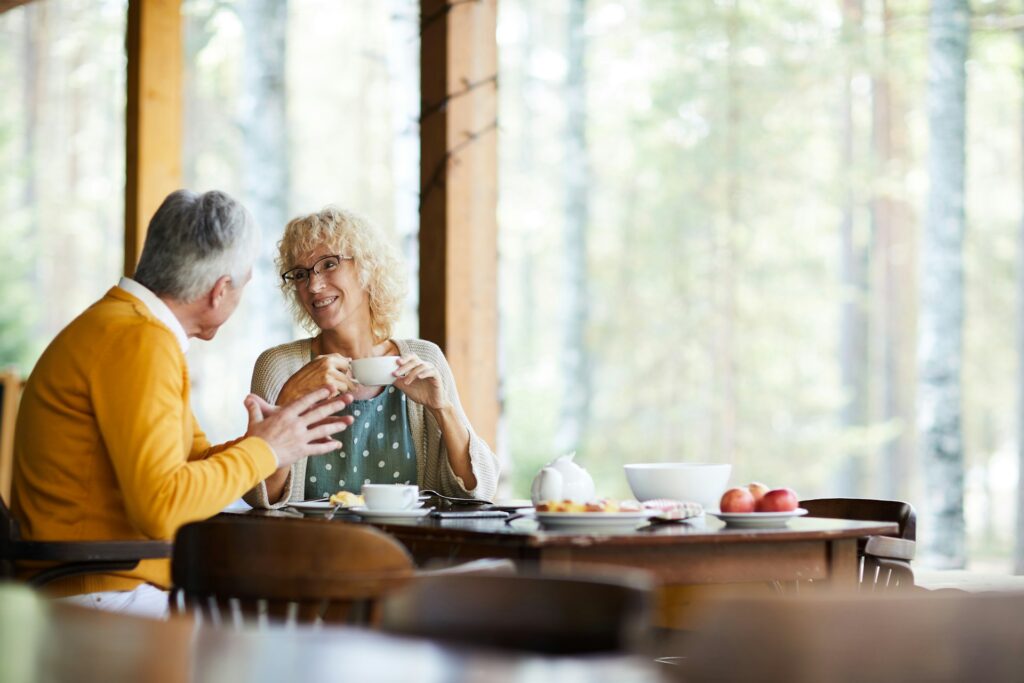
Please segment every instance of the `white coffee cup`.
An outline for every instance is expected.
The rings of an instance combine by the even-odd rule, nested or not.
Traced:
[[[413,508],[418,504],[418,485],[388,484],[363,484],[361,491],[368,510],[401,510]]]
[[[392,385],[396,378],[393,374],[397,368],[399,356],[381,356],[376,357],[361,358],[352,360],[350,365],[353,377],[362,385],[371,386]]]

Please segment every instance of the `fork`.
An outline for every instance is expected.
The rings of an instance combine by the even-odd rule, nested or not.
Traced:
[[[486,505],[493,505],[493,502],[485,499],[467,498],[448,496],[441,493],[435,490],[429,489],[422,489],[419,493],[436,497],[449,502],[461,504]]]
[[[327,512],[324,516],[324,520],[332,520],[337,510],[339,509],[340,505],[339,503],[335,503]]]

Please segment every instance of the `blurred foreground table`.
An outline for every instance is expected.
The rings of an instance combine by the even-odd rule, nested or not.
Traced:
[[[849,596],[826,594],[757,600],[727,600],[705,603],[695,617],[695,628],[664,648],[680,656],[680,666],[673,672],[690,683],[713,681],[717,683],[767,680],[794,683],[860,683],[868,681],[889,681],[1018,683],[1024,676],[1024,594],[969,594],[957,591],[935,593],[925,590],[889,595],[865,593]]]
[[[158,621],[54,604],[24,586],[0,583],[0,682],[23,683],[38,681],[72,681],[118,683],[122,681],[247,683],[291,681],[385,681],[426,683],[464,681],[515,682],[588,681],[615,683],[661,681],[664,672],[649,658],[627,656],[553,657],[461,648],[418,639],[398,638],[371,631],[347,628],[277,627],[239,630],[199,627],[187,617]]]

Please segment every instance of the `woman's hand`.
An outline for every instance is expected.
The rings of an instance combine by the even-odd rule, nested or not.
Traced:
[[[356,386],[350,370],[350,359],[337,353],[318,356],[300,369],[286,381],[281,390],[277,399],[277,405],[285,405],[311,392],[326,386],[336,395],[350,393]]]
[[[444,409],[450,405],[447,395],[436,367],[432,364],[419,358],[415,353],[400,357],[395,374],[398,378],[394,384],[411,400],[422,405],[426,408],[435,411]]]

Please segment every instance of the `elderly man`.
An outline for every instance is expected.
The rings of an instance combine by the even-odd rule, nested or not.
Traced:
[[[330,399],[326,387],[276,408],[251,394],[244,400],[250,420],[244,437],[212,448],[190,410],[190,385],[185,355],[191,336],[210,341],[235,309],[251,274],[259,240],[252,217],[238,202],[221,192],[194,193],[182,190],[168,196],[153,217],[134,279],[125,278],[57,335],[40,358],[26,384],[16,428],[12,510],[27,540],[117,540],[172,539],[180,525],[212,516],[281,467],[337,448],[331,435],[344,429],[352,420],[329,417],[351,403],[351,396]],[[154,615],[166,614],[169,561],[147,559],[133,570],[66,578],[52,584],[52,594],[94,607]]]

